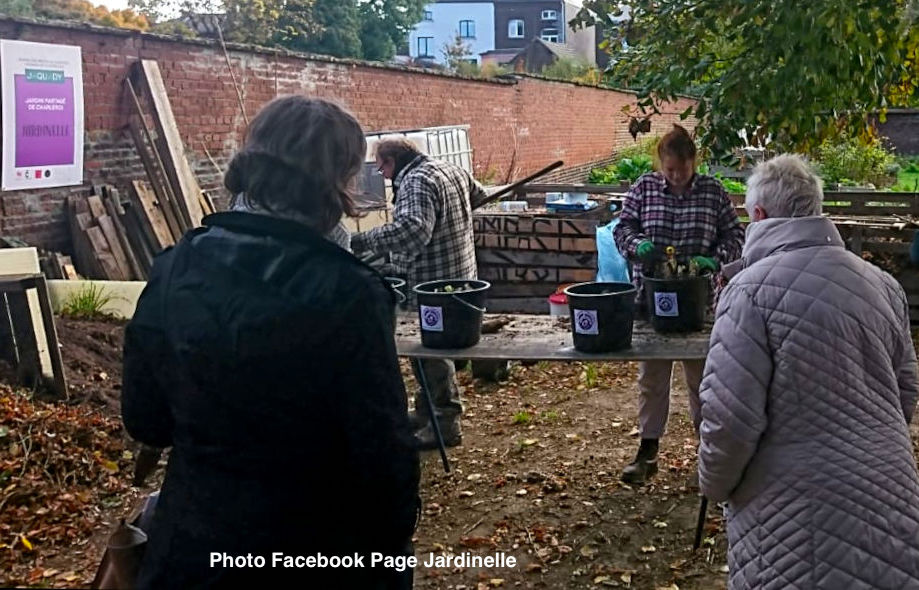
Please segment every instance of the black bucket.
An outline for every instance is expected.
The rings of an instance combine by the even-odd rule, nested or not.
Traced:
[[[466,348],[477,344],[480,338],[482,322],[488,290],[491,285],[485,281],[469,279],[450,279],[422,283],[415,286],[413,290],[418,299],[422,343],[425,347],[439,349],[449,349]],[[452,288],[451,293],[443,290],[448,287]]]
[[[699,331],[704,328],[705,318],[709,303],[710,281],[707,275],[686,278],[674,279],[657,279],[643,276],[646,304],[651,325],[657,332],[688,332]]]
[[[590,353],[610,352],[630,348],[635,306],[636,289],[631,283],[611,282],[588,282],[569,286],[564,291],[568,299],[574,348],[579,351]]]

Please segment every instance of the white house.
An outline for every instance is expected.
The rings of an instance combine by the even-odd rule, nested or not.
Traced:
[[[495,10],[493,2],[468,2],[455,0],[450,2],[434,2],[426,6],[423,20],[414,27],[409,36],[409,55],[416,59],[428,59],[445,65],[443,49],[445,45],[451,45],[458,34],[469,49],[470,61],[478,62],[478,55],[495,48]]]

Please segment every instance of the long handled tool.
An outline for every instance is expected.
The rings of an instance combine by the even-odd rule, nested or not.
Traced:
[[[702,496],[699,511],[698,519],[693,547],[694,551],[700,548],[707,514],[708,500],[706,496]]]
[[[564,161],[556,161],[548,166],[521,179],[486,197],[472,203],[472,209],[474,210],[497,200],[503,196],[512,192],[524,185],[564,165]]]
[[[423,396],[426,401],[431,424],[436,438],[444,469],[446,473],[450,473],[450,467],[446,452],[446,448],[440,428],[439,422],[437,419],[433,402],[431,398],[422,362],[420,358],[413,359],[419,378]]]

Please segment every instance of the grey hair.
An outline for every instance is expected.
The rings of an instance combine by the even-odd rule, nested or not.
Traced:
[[[782,154],[757,165],[747,183],[745,206],[748,214],[752,217],[754,206],[759,205],[769,217],[800,217],[821,215],[822,211],[823,191],[822,180],[802,156],[794,154]]]

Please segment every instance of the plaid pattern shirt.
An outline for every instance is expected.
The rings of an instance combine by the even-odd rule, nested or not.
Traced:
[[[395,203],[391,223],[352,236],[351,246],[356,252],[367,251],[378,253],[390,252],[395,272],[406,278],[409,300],[414,305],[413,285],[427,281],[454,278],[477,279],[473,229],[472,199],[484,197],[485,192],[481,185],[465,170],[449,162],[437,160],[421,155],[408,164],[394,179]]]
[[[745,234],[734,207],[721,183],[711,176],[695,174],[688,194],[681,196],[672,195],[663,174],[655,172],[643,176],[629,189],[614,236],[618,249],[633,265],[633,282],[639,290],[639,301],[643,301],[642,290],[642,268],[636,254],[636,248],[642,241],[651,240],[660,250],[672,245],[681,259],[699,255],[713,257],[721,266],[740,258]]]

